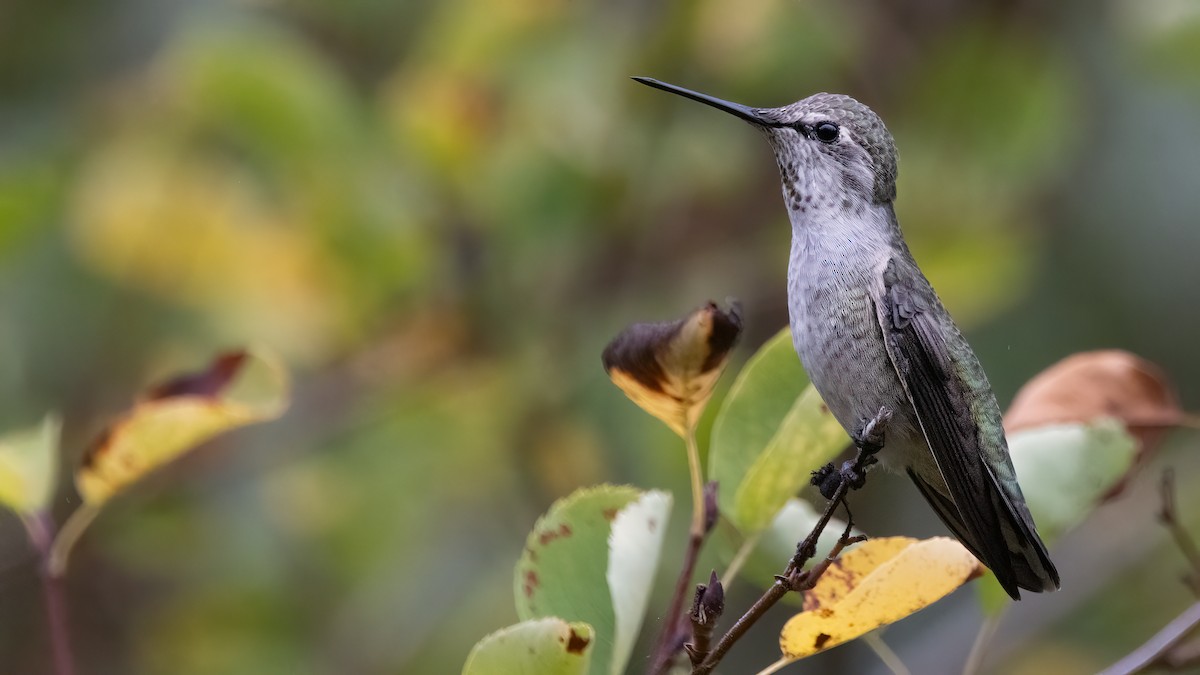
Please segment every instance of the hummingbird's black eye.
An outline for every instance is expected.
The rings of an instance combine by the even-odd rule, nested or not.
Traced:
[[[837,140],[839,133],[839,127],[835,123],[829,122],[820,122],[814,127],[813,132],[817,139],[825,143],[831,143]]]

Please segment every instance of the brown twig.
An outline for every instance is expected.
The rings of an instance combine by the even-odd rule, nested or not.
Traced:
[[[703,487],[703,519],[693,519],[693,524],[689,531],[689,537],[682,568],[676,582],[675,588],[652,655],[647,673],[651,675],[660,675],[668,671],[675,657],[683,647],[687,631],[681,628],[684,624],[682,616],[683,602],[691,583],[699,553],[706,538],[716,522],[717,510],[716,498],[717,490],[717,482],[710,482]]]
[[[1173,648],[1160,659],[1162,666],[1169,670],[1182,671],[1200,666],[1200,640],[1193,640],[1192,642],[1178,645]]]
[[[1190,634],[1200,626],[1200,601],[1188,608],[1144,644],[1098,675],[1133,675],[1161,665],[1175,647],[1185,640]]]
[[[1170,531],[1175,542],[1191,566],[1190,570],[1184,577],[1183,581],[1196,595],[1200,597],[1200,550],[1191,536],[1179,520],[1176,503],[1176,494],[1173,470],[1169,467],[1163,470],[1160,486],[1161,505],[1158,517],[1159,521]]]
[[[716,624],[724,610],[724,588],[714,569],[710,575],[709,584],[698,584],[692,608],[689,614],[692,626],[692,641],[684,646],[693,667],[703,662],[709,653],[712,634]]]
[[[75,670],[70,639],[64,576],[55,573],[50,564],[51,553],[55,536],[55,525],[49,513],[41,512],[23,519],[30,541],[39,558],[38,570],[41,580],[53,666],[55,675],[74,675]]]
[[[840,472],[831,464],[814,473],[813,482],[828,500],[825,510],[806,538],[798,544],[796,553],[781,575],[777,575],[775,582],[735,623],[721,638],[706,659],[692,668],[692,675],[708,675],[719,663],[736,642],[772,607],[790,591],[802,592],[811,589],[846,546],[865,540],[866,536],[852,536],[853,522],[847,505],[848,521],[846,528],[828,555],[811,569],[804,572],[803,566],[816,555],[816,543],[839,505],[843,505],[850,490],[862,488],[867,469],[877,461],[875,455],[883,446],[884,429],[892,414],[886,409],[881,409],[878,415],[865,426],[857,443],[859,450],[854,460],[845,462]]]

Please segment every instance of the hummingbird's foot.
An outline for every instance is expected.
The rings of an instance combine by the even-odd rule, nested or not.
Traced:
[[[833,463],[828,463],[819,469],[812,472],[811,484],[816,487],[822,496],[828,500],[833,498],[842,479],[841,475],[836,469]]]
[[[855,445],[860,451],[862,457],[872,456],[880,451],[884,446],[886,427],[893,415],[892,410],[883,405],[871,420],[864,421],[862,426],[858,433],[854,435],[852,439]]]
[[[818,488],[821,495],[827,499],[833,499],[842,483],[846,483],[849,489],[854,490],[861,488],[865,483],[867,470],[879,460],[875,456],[884,446],[886,426],[893,416],[892,411],[884,405],[871,420],[865,420],[859,432],[853,436],[853,443],[859,450],[855,459],[844,462],[839,470],[832,462],[812,472],[811,484]]]
[[[844,462],[839,472],[839,478],[848,484],[850,489],[855,490],[862,488],[865,484],[867,469],[872,465],[877,462],[876,458],[870,455],[863,455],[857,460],[849,460]]]

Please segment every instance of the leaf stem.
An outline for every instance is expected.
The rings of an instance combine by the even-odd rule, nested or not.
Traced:
[[[705,532],[705,509],[703,483],[701,465],[694,426],[689,428],[685,438],[692,494],[692,516],[690,532],[692,536],[699,535],[703,536]]]
[[[47,572],[51,577],[62,578],[65,574],[71,550],[82,534],[99,513],[99,507],[85,501],[69,516],[53,540],[46,563]]]
[[[53,666],[55,675],[74,675],[75,670],[69,631],[69,622],[63,575],[52,572],[50,563],[52,551],[55,540],[55,525],[50,514],[44,511],[22,518],[32,545],[39,557],[39,575],[41,580]]]
[[[733,582],[761,539],[762,532],[761,530],[745,538],[727,567],[721,581],[727,591]]]
[[[910,671],[899,657],[882,638],[879,629],[868,633],[862,636],[863,641],[870,647],[889,670],[895,675],[911,675]]]
[[[687,595],[700,551],[710,528],[708,511],[694,426],[689,426],[685,437],[691,485],[693,511],[687,546],[682,567],[655,646],[647,673],[654,675],[660,675],[668,671],[672,661],[683,645],[685,632],[683,628],[682,614],[684,599]]]
[[[1179,521],[1176,500],[1176,493],[1173,468],[1167,467],[1162,474],[1160,486],[1161,507],[1158,516],[1159,520],[1170,532],[1176,544],[1189,563],[1191,568],[1184,580],[1194,594],[1200,596],[1200,551],[1190,534]]]
[[[976,675],[982,666],[987,647],[998,630],[1002,616],[1002,614],[987,614],[982,622],[963,667],[962,675]]]
[[[757,673],[756,675],[771,675],[777,672],[791,663],[791,661],[785,658],[782,658],[771,664]]]

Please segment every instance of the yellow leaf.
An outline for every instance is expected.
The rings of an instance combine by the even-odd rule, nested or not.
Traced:
[[[118,138],[101,150],[82,170],[74,196],[70,237],[75,252],[92,270],[118,283],[212,317],[224,334],[264,340],[293,357],[312,357],[326,348],[337,330],[336,302],[331,301],[335,281],[328,257],[301,213],[282,205],[265,190],[233,168],[222,163],[176,153],[130,139]]]
[[[79,492],[88,506],[97,506],[150,471],[174,459],[195,446],[225,431],[278,417],[287,406],[288,392],[286,372],[274,357],[264,353],[238,351],[221,355],[203,372],[176,378],[155,387],[124,416],[108,428],[86,454],[75,478]]]
[[[20,513],[32,513],[44,508],[49,501],[57,472],[58,442],[61,423],[55,416],[47,416],[41,425],[35,428],[10,433],[0,438],[0,503]]]
[[[980,573],[982,568],[974,556],[955,540],[939,537],[920,541],[905,537],[871,539],[838,558],[805,597],[805,610],[788,621],[781,632],[780,643],[784,658],[788,662],[798,660],[854,639],[877,628],[897,621],[937,601]]]

